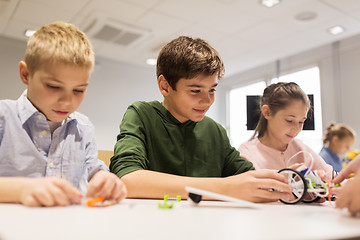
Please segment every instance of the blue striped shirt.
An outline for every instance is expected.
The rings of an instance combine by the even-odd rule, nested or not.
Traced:
[[[38,111],[26,97],[26,90],[18,100],[0,100],[0,177],[11,176],[31,177],[36,178],[40,177],[53,176],[64,178],[74,185],[84,194],[89,180],[98,170],[109,170],[102,161],[98,159],[93,126],[87,117],[77,112],[72,113],[51,135],[50,128],[45,115]]]

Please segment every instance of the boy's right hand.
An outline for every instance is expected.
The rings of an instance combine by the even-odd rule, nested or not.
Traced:
[[[48,177],[44,178],[28,179],[22,190],[20,194],[20,202],[27,206],[64,206],[69,205],[72,203],[81,203],[82,195],[72,184],[64,179],[53,177]]]
[[[292,196],[292,187],[288,184],[287,179],[283,175],[273,171],[267,170],[260,170],[256,171],[250,171],[240,174],[224,178],[228,181],[227,185],[228,187],[227,192],[234,197],[253,202],[272,202],[277,201],[280,199],[286,199]]]

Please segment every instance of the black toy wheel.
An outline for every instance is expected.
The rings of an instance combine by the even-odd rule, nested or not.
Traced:
[[[288,199],[280,199],[280,201],[286,204],[297,204],[297,203],[302,201],[306,195],[307,191],[307,186],[306,181],[302,174],[293,169],[287,168],[278,171],[278,173],[286,174],[288,179],[288,183],[293,187],[293,194],[294,198]]]

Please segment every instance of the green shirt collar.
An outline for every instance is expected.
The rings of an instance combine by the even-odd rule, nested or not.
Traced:
[[[153,101],[152,103],[153,107],[157,109],[161,114],[163,118],[164,118],[170,122],[176,125],[183,127],[195,127],[195,126],[197,122],[196,122],[189,120],[184,123],[182,123],[175,118],[163,105],[161,101],[161,103],[158,101]]]

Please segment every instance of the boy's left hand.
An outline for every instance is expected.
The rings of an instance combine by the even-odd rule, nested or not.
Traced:
[[[103,197],[108,200],[114,200],[118,202],[125,198],[127,194],[127,190],[126,187],[119,177],[112,173],[104,171],[99,171],[92,177],[88,185],[86,197],[90,198],[95,197]]]

